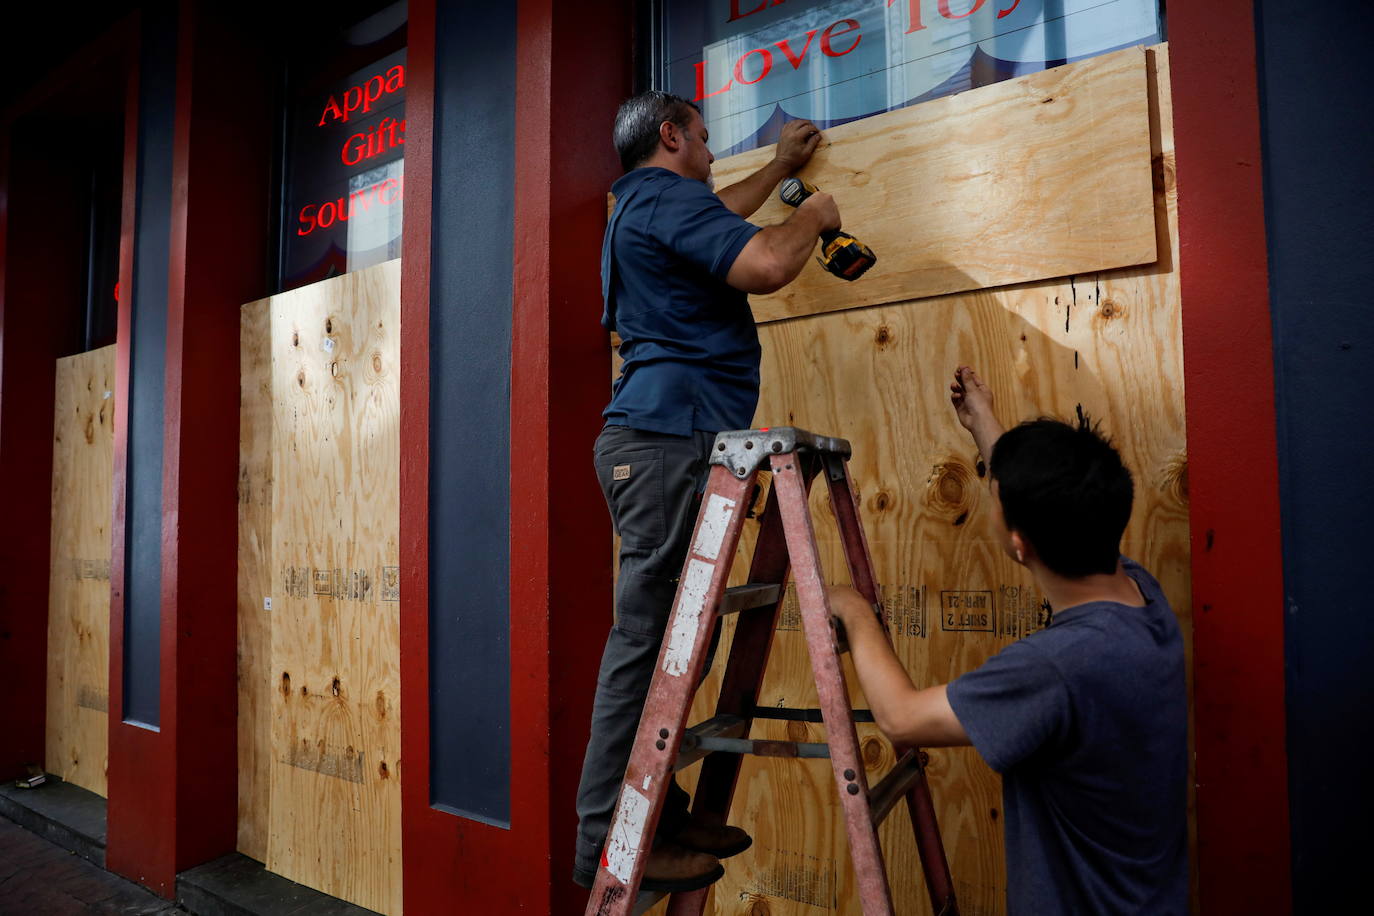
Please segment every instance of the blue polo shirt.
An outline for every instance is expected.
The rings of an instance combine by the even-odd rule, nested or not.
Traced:
[[[612,185],[616,203],[603,243],[602,269],[604,308],[602,325],[620,334],[623,365],[604,415],[607,424],[688,437],[696,430],[711,432],[750,428],[758,399],[761,348],[746,294],[729,286],[724,280],[739,253],[759,229],[728,209],[704,183],[655,166],[634,169]]]

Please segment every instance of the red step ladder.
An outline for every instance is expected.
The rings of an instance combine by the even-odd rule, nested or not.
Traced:
[[[925,774],[926,755],[917,748],[900,749],[895,767],[873,788],[867,784],[854,721],[872,721],[871,713],[850,709],[840,656],[847,649],[842,628],[831,615],[808,505],[809,486],[818,473],[825,474],[853,586],[881,614],[872,566],[847,465],[849,442],[786,427],[720,433],[713,448],[711,473],[616,808],[585,916],[627,916],[644,911],[665,895],[638,892],[671,774],[701,760],[703,767],[693,802],[693,818],[713,825],[726,823],[740,768],[740,753],[787,757],[830,757],[842,806],[864,916],[892,916],[894,912],[877,827],[904,796],[935,915],[957,916],[957,904]],[[794,578],[821,708],[813,710],[761,708],[756,705],[790,566]],[[686,720],[718,616],[740,613],[714,718],[687,729]],[[745,586],[725,587],[759,471],[772,471],[772,484]],[[750,740],[751,722],[759,717],[824,722],[829,744]],[[701,916],[710,888],[672,895],[668,916]]]

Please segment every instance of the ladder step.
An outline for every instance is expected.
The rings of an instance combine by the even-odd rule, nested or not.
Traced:
[[[829,745],[824,743],[797,742],[792,741],[711,737],[697,739],[696,747],[707,753],[717,752],[739,754],[749,754],[766,757],[801,758],[830,758]]]
[[[756,608],[776,605],[780,594],[780,586],[776,584],[760,583],[753,583],[729,588],[723,594],[718,613],[722,616]]]
[[[742,718],[737,716],[721,714],[688,729],[684,734],[678,758],[674,766],[674,771],[680,771],[708,756],[712,751],[701,746],[701,742],[706,739],[739,737],[747,732],[747,722]]]
[[[752,712],[752,718],[761,719],[823,723],[823,715],[821,710],[817,708],[792,708],[755,706]],[[865,709],[853,709],[852,713],[853,721],[857,723],[871,723],[875,721],[871,710]]]
[[[902,798],[919,779],[925,764],[925,754],[913,749],[907,751],[897,762],[892,769],[870,792],[870,806],[872,823],[876,826],[882,822],[891,811],[898,800]]]

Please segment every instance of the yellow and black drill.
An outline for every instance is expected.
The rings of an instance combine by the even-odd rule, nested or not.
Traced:
[[[827,271],[847,281],[853,281],[862,275],[877,262],[873,251],[850,234],[837,230],[830,230],[820,234],[821,254],[817,258],[818,263]],[[779,189],[780,199],[789,206],[797,207],[819,189],[798,178],[793,177],[784,180]]]

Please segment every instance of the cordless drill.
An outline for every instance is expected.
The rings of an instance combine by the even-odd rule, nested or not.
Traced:
[[[847,281],[853,281],[862,275],[877,262],[873,251],[850,234],[837,230],[827,230],[820,235],[821,253],[817,258],[818,263],[827,271]],[[789,206],[798,207],[819,189],[798,178],[792,177],[782,182],[779,192],[780,199]]]

